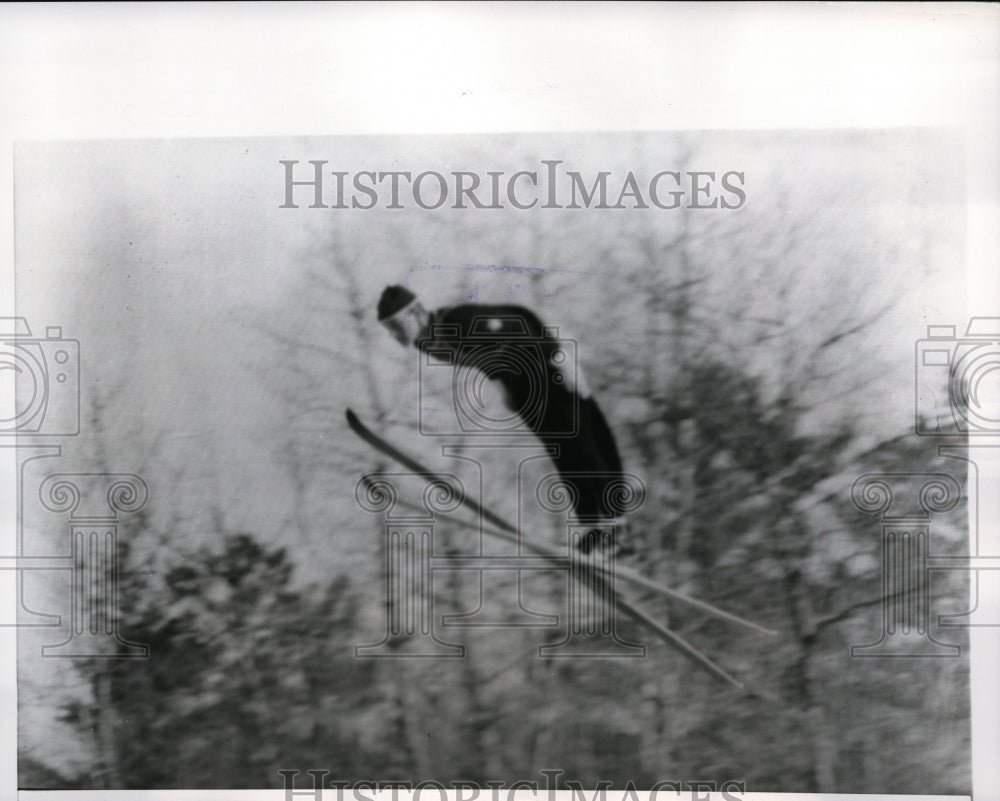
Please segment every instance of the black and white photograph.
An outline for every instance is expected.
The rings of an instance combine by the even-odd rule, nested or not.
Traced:
[[[582,797],[754,799],[756,793],[991,798],[981,775],[995,703],[977,685],[1000,636],[995,490],[1000,412],[1000,309],[980,266],[996,242],[979,236],[998,199],[969,169],[979,156],[967,126],[901,123],[612,124],[585,122],[433,129],[398,125],[341,130],[302,124],[201,133],[151,124],[139,131],[14,135],[10,153],[11,302],[1,309],[2,442],[12,515],[0,557],[3,632],[15,681],[14,798],[104,797],[113,791],[261,791],[261,797],[514,799],[524,792]],[[557,105],[567,91],[554,71],[513,97],[482,75],[465,83],[468,102]],[[453,33],[502,15],[497,5],[398,7],[414,21],[435,10]],[[286,13],[352,25],[374,7]],[[583,12],[588,31],[623,8],[599,3]],[[974,4],[986,40],[997,43],[997,18]],[[524,23],[556,11],[544,5],[509,7]],[[650,13],[668,31],[675,6],[666,3]],[[575,74],[586,85],[600,72],[584,58]],[[785,4],[782,13],[824,15],[817,6]],[[719,11],[697,6],[707,28]]]

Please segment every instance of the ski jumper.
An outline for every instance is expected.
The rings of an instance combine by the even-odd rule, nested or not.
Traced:
[[[563,480],[573,488],[575,496],[574,510],[578,518],[620,518],[611,486],[621,479],[622,466],[615,440],[604,416],[572,358],[533,312],[521,306],[466,304],[432,311],[427,329],[415,345],[430,356],[446,357],[455,366],[476,369],[501,385],[507,404],[544,445],[554,447],[553,461]],[[592,537],[582,543],[582,550],[589,551],[595,542]]]

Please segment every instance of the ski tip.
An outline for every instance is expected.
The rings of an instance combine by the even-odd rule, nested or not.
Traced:
[[[751,628],[759,633],[769,637],[778,637],[780,632],[776,630],[760,624],[754,623],[748,621]]]
[[[353,424],[360,421],[359,419],[352,409],[348,407],[345,412],[346,418],[349,424]]]
[[[742,621],[746,627],[760,634],[770,637],[776,637],[780,634],[778,631],[750,621]]]

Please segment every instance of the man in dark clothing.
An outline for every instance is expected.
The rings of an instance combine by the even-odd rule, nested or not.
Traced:
[[[562,479],[574,490],[574,510],[579,520],[621,521],[614,488],[622,479],[622,465],[613,434],[580,371],[553,328],[547,328],[532,311],[520,306],[468,304],[442,308],[430,313],[423,308],[413,293],[401,286],[390,286],[384,291],[378,305],[378,319],[403,346],[413,344],[423,352],[459,367],[473,368],[501,385],[507,406],[544,445],[555,447],[553,460]],[[601,537],[600,529],[593,530],[580,542],[580,550],[589,553]],[[456,399],[457,407],[465,399]]]

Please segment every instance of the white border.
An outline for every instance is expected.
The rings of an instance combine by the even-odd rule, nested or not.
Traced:
[[[709,128],[811,128],[948,126],[962,133],[968,156],[970,311],[984,315],[997,310],[1000,243],[998,220],[1000,157],[1000,8],[984,4],[829,4],[545,5],[444,5],[369,5],[283,4],[11,5],[0,8],[0,313],[12,315],[12,143],[31,139]],[[1000,723],[998,631],[978,629],[974,633],[974,796],[1000,799],[1000,761],[995,759]],[[0,801],[15,798],[14,637],[11,629],[0,629]],[[13,554],[12,458],[0,451],[0,552]],[[230,798],[233,794],[198,793],[198,798]],[[56,798],[56,794],[23,793],[24,798]]]

